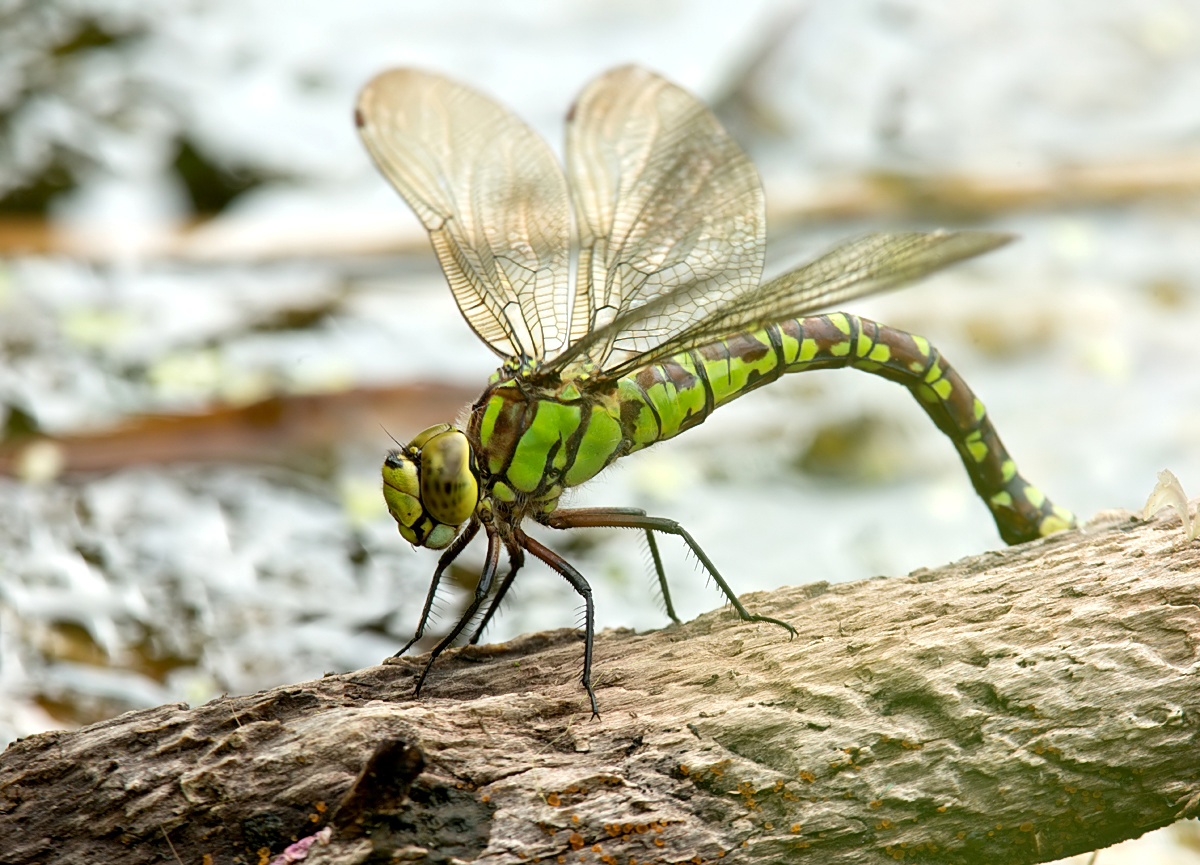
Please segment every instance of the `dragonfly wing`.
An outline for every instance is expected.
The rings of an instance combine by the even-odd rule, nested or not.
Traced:
[[[758,285],[764,257],[765,217],[761,185],[754,165],[704,104],[677,86],[644,69],[627,65],[604,74],[584,89],[568,117],[566,150],[567,167],[578,223],[580,249],[568,348],[546,367],[561,370],[575,363],[597,370],[655,348],[706,317],[720,302],[728,303]]]
[[[548,145],[514,114],[478,92],[437,75],[410,69],[393,69],[368,82],[358,99],[356,120],[360,133],[377,166],[406,200],[427,229],[460,311],[478,336],[500,356],[539,360],[566,343],[571,220],[566,179]]]
[[[1012,234],[976,231],[938,231],[927,233],[872,233],[839,244],[807,264],[767,282],[730,302],[724,302],[702,319],[653,350],[605,369],[602,378],[609,381],[640,367],[745,330],[754,330],[775,322],[800,317],[841,302],[900,286],[954,263],[987,252],[1013,240]],[[611,326],[618,331],[624,325],[618,320]]]

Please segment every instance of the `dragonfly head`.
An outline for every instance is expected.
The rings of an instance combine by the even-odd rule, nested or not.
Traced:
[[[465,434],[449,424],[439,424],[420,433],[404,449],[388,454],[382,468],[384,498],[390,512],[397,522],[400,534],[411,543],[434,549],[444,548],[457,536],[460,526],[473,514],[479,499],[479,482],[471,445]]]

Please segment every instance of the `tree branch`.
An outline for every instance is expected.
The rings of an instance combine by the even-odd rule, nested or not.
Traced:
[[[37,735],[11,745],[0,760],[0,861],[18,863],[267,862],[295,840],[309,838],[305,862],[748,862],[882,863],[902,859],[930,862],[1032,863],[1105,846],[1193,814],[1199,801],[1200,544],[1187,542],[1175,518],[1144,524],[1122,511],[1078,531],[899,578],[791,587],[745,597],[752,611],[790,620],[800,635],[789,642],[776,627],[743,624],[725,609],[655,632],[608,631],[596,640],[596,687],[603,718],[591,721],[578,679],[582,645],[572,630],[532,634],[507,644],[453,650],[433,670],[421,700],[410,699],[418,658],[248,696],[134,712],[80,730]]]

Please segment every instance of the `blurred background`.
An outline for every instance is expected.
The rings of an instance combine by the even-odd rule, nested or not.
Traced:
[[[1200,1],[1192,0],[778,2],[695,0],[446,3],[217,0],[0,0],[0,742],[168,701],[198,702],[377,663],[410,637],[438,554],[413,550],[398,536],[379,495],[379,461],[392,442],[457,414],[482,388],[496,361],[461,321],[416,220],[370,164],[351,123],[355,93],[374,73],[413,64],[446,73],[493,94],[560,148],[563,114],[582,85],[609,66],[634,61],[660,71],[711,103],[762,170],[769,212],[768,274],[793,266],[840,238],[870,230],[973,226],[1019,233],[1021,242],[895,294],[854,303],[850,310],[929,337],[979,394],[1025,475],[1085,520],[1103,508],[1141,509],[1162,467],[1200,488]],[[736,403],[677,440],[628,459],[574,496],[572,504],[639,506],[687,525],[739,592],[796,583],[900,575],[1002,544],[949,445],[904,390],[867,374],[832,372],[789,377]],[[599,627],[665,625],[644,543],[633,531],[543,535],[593,582]],[[488,639],[577,623],[580,605],[562,579],[531,563]],[[1180,824],[1098,862],[1200,862],[1194,824]],[[662,543],[678,609],[686,619],[722,601],[682,549]],[[475,578],[482,551],[470,549],[444,595],[434,635],[452,622]]]

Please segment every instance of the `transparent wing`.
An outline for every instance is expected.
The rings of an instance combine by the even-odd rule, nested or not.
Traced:
[[[744,330],[755,330],[768,324],[806,315],[837,303],[903,285],[959,261],[987,252],[1014,239],[1010,234],[970,231],[952,232],[938,231],[929,233],[870,234],[841,243],[808,264],[780,276],[709,311],[707,316],[652,350],[604,369],[598,380],[607,381],[621,377],[632,370]],[[657,316],[669,307],[669,299],[664,298],[626,315],[636,318],[642,315]],[[606,328],[618,334],[630,328],[632,323],[618,318]]]
[[[570,206],[564,174],[547,144],[511,112],[473,90],[436,75],[409,69],[397,69],[384,72],[366,85],[358,100],[356,119],[362,139],[380,170],[401,194],[427,228],[457,304],[475,333],[501,357],[525,357],[537,362],[566,343],[569,292]]]
[[[758,285],[764,257],[765,221],[762,189],[754,166],[705,105],[683,90],[645,69],[629,66],[607,72],[584,89],[568,117],[566,152],[567,167],[578,224],[580,249],[567,349],[544,368],[561,371],[574,363],[598,369],[647,352],[706,318],[720,304],[729,303]]]

